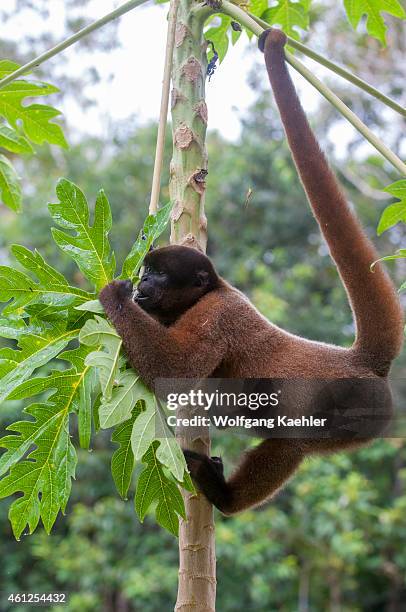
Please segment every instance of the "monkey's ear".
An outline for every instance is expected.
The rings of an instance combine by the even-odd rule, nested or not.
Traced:
[[[209,276],[208,272],[202,270],[198,272],[197,273],[196,277],[195,286],[197,286],[202,287],[207,286],[209,280]]]

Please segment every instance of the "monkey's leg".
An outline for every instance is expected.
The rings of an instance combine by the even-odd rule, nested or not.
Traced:
[[[225,514],[229,515],[257,505],[271,497],[295,471],[303,459],[304,455],[298,444],[298,440],[282,439],[264,440],[258,447],[246,453],[241,464],[227,482],[224,477],[222,464],[218,458],[210,458],[188,450],[183,451],[193,480],[209,501]]]

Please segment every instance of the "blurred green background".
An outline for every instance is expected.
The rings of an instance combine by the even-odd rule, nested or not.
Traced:
[[[406,446],[404,439],[380,440],[356,453],[309,459],[276,499],[261,508],[230,519],[217,515],[218,610],[222,612],[241,610],[260,612],[378,611],[397,612],[406,609]],[[267,85],[254,67],[250,79],[257,100],[241,118],[241,136],[231,143],[219,133],[210,132],[208,141],[209,163],[206,209],[209,225],[209,253],[221,274],[248,294],[264,315],[293,332],[318,340],[346,344],[352,341],[353,327],[346,297],[296,176]],[[171,609],[177,595],[177,541],[149,520],[139,525],[131,500],[123,503],[115,492],[109,466],[112,449],[108,432],[100,432],[94,440],[91,452],[80,451],[78,472],[66,518],[61,516],[51,537],[39,531],[15,543],[7,518],[9,501],[0,500],[0,610],[8,610],[3,594],[13,592],[69,592],[68,612],[155,612]],[[8,248],[14,242],[35,248],[75,283],[83,282],[70,262],[51,241],[46,203],[53,200],[56,180],[62,175],[78,183],[92,202],[100,186],[105,189],[113,209],[114,227],[111,238],[119,263],[129,250],[147,211],[157,126],[138,123],[136,118],[119,122],[111,117],[104,136],[90,136],[69,126],[74,144],[68,152],[43,148],[32,159],[14,160],[22,176],[25,195],[24,212],[19,217],[0,207],[0,264],[10,264]],[[380,213],[390,201],[378,190],[398,178],[382,160],[367,153],[354,133],[338,157],[334,135],[341,126],[334,111],[321,102],[312,116],[314,127],[368,233],[373,238]],[[399,96],[405,67],[399,59],[405,46],[400,25],[393,22],[389,50],[381,51],[377,42],[350,31],[333,1],[315,3],[315,30],[319,41],[328,40],[329,53],[388,94]],[[366,123],[400,155],[406,143],[394,113],[385,113],[380,105],[335,83],[335,88]],[[1,40],[0,55],[21,61],[54,39],[45,27],[40,37],[32,34],[26,51],[14,40]],[[214,439],[214,454],[222,454],[228,472],[249,440],[225,435]],[[405,228],[398,227],[375,242],[382,255],[393,252],[404,241]],[[394,370],[400,402],[406,397],[406,358],[401,356]],[[0,429],[18,418],[20,405],[1,406]],[[166,202],[170,140],[168,134],[161,201]],[[389,266],[397,285],[406,277],[401,262]],[[27,0],[17,3],[15,11],[34,5]],[[38,2],[31,10],[46,10],[46,2]],[[56,78],[68,92],[73,83]],[[43,76],[53,81],[52,66]],[[84,75],[78,74],[74,86],[79,87]],[[67,32],[78,23],[66,21]],[[94,43],[105,50],[106,39]],[[221,66],[215,76],[221,79]]]

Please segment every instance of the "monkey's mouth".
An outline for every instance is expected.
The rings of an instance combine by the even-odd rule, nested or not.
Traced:
[[[133,300],[142,308],[147,311],[150,311],[156,308],[159,303],[160,299],[159,292],[153,292],[152,296],[143,291],[136,289],[133,296]]]
[[[139,290],[140,289],[136,289],[136,290],[133,297],[134,301],[138,303],[143,303],[147,301],[152,299],[151,296],[147,295]]]

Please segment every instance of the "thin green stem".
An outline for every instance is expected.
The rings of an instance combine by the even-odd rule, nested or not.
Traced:
[[[155,214],[158,208],[162,167],[165,139],[170,90],[171,73],[172,67],[177,14],[178,10],[179,0],[171,0],[168,17],[168,28],[163,79],[161,100],[156,149],[150,200],[149,209],[149,214]]]
[[[73,35],[19,68],[15,71],[0,80],[0,89],[12,82],[21,76],[25,74],[66,49],[77,42],[84,37],[140,5],[148,0],[130,0],[118,8],[96,21],[83,28]]]
[[[406,165],[376,136],[368,128],[340,99],[294,56],[285,50],[286,61],[293,67],[323,95],[363,136],[378,151],[402,174],[406,176]],[[244,11],[227,0],[223,0],[222,5],[222,12],[232,17],[241,23],[256,35],[259,36],[265,29]]]
[[[365,81],[339,65],[314,51],[310,48],[302,43],[288,36],[287,35],[288,44],[304,54],[360,88],[364,91],[382,102],[403,116],[406,116],[406,108],[402,106],[392,99],[381,92]],[[249,16],[259,25],[265,29],[271,27],[268,23],[254,15],[248,13]]]

